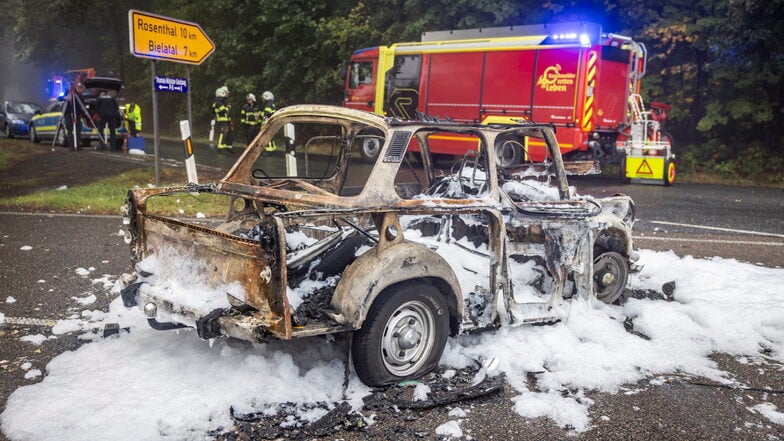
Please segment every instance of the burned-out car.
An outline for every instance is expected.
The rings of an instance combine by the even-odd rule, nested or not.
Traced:
[[[194,327],[202,339],[227,336],[255,342],[350,332],[352,360],[359,378],[368,385],[382,385],[420,376],[436,367],[448,336],[503,325],[558,322],[569,299],[583,297],[614,303],[622,293],[635,255],[630,234],[635,208],[626,195],[602,199],[577,196],[567,183],[566,174],[594,171],[594,163],[563,163],[551,126],[527,123],[503,127],[456,124],[423,117],[421,121],[402,121],[346,108],[300,105],[279,110],[223,179],[215,184],[130,190],[124,211],[137,279],[122,292],[124,305],[141,307],[154,328]],[[187,198],[210,199],[226,210],[218,217],[188,218],[160,201],[178,202]],[[444,139],[459,139],[473,146],[463,157],[447,158],[430,156],[429,145]],[[524,150],[526,161],[509,169],[498,167],[496,153],[507,142]],[[372,166],[360,160],[357,147],[368,138],[378,139],[383,152]],[[265,156],[264,146],[277,137],[298,153],[279,158]]]

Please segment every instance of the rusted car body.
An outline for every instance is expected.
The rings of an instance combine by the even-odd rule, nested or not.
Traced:
[[[555,322],[562,317],[562,304],[578,296],[613,302],[621,295],[635,254],[631,238],[635,206],[627,196],[598,199],[577,196],[567,182],[567,174],[595,172],[593,163],[564,164],[550,126],[525,123],[511,127],[468,125],[429,120],[399,121],[364,112],[329,106],[301,105],[279,110],[223,179],[215,184],[129,190],[125,214],[137,281],[122,292],[126,306],[142,306],[152,326],[161,329],[190,325],[205,339],[228,336],[256,342],[352,331],[352,358],[359,377],[369,385],[380,385],[420,376],[435,368],[448,336],[502,325]],[[205,197],[225,198],[226,213],[219,218],[194,219],[153,210],[153,201],[162,198]],[[542,163],[526,163],[503,169],[497,165],[496,146],[511,141],[526,149],[545,149],[547,158]],[[476,146],[460,158],[430,157],[428,141],[453,135],[469,135]],[[298,172],[274,174],[274,158],[265,157],[264,146],[277,137],[299,153]],[[368,137],[379,139],[383,152],[373,166],[358,160],[357,148]],[[415,153],[407,151],[415,142],[419,147]],[[302,163],[302,150],[310,162]]]

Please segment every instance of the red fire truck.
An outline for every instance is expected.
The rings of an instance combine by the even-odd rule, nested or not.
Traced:
[[[491,124],[513,124],[527,120],[555,124],[561,150],[567,160],[597,159],[610,162],[619,162],[624,158],[634,119],[644,114],[655,119],[665,116],[665,111],[634,112],[633,104],[640,108],[640,81],[646,70],[646,48],[626,36],[602,33],[600,25],[580,22],[422,33],[422,42],[397,44],[361,49],[354,52],[347,67],[344,106],[403,119],[416,119],[418,113],[465,122]],[[538,160],[544,156],[544,146],[521,140],[499,146],[503,165],[517,164],[527,158]],[[473,139],[446,138],[433,149],[437,153],[461,155],[476,143]],[[657,128],[657,133],[644,133],[643,145],[649,140],[667,144],[667,151],[651,149],[658,155],[669,155],[669,140],[662,141],[657,124],[645,124]],[[379,145],[370,137],[360,152],[365,159],[372,161],[379,155]],[[631,178],[644,178],[648,176],[626,175]]]
[[[85,68],[81,69],[74,69],[61,72],[55,72],[51,73],[47,80],[47,95],[50,101],[54,101],[61,97],[65,96],[68,92],[75,84],[83,81],[88,78],[96,77],[96,70],[93,68]]]

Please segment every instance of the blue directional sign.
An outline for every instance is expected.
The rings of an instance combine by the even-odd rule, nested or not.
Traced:
[[[171,77],[155,76],[154,81],[155,91],[160,92],[172,92],[185,93],[188,91],[188,87],[187,80],[183,78],[175,78]]]

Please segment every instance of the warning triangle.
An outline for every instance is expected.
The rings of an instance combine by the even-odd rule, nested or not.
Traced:
[[[651,168],[647,162],[644,158],[640,165],[636,171],[636,174],[643,175],[651,175],[654,173],[653,172]]]

